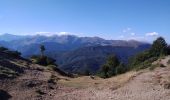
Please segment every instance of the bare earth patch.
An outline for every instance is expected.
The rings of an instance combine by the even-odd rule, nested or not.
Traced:
[[[41,66],[35,64],[31,64],[28,66],[23,62],[21,61],[16,63],[21,63],[23,64],[18,64],[24,66],[29,69],[25,69],[23,74],[14,79],[10,80],[1,80],[0,83],[0,89],[4,90],[6,92],[11,96],[10,100],[170,100],[170,66],[166,63],[170,58],[170,57],[166,57],[166,58],[158,62],[163,64],[168,67],[159,67],[151,71],[149,70],[143,70],[140,72],[130,72],[117,76],[107,79],[102,79],[98,77],[93,77],[87,76],[75,78],[71,78],[65,77],[56,72],[51,71],[46,69]]]
[[[156,68],[154,71],[144,70],[141,72],[132,72],[128,73],[118,76],[108,79],[103,79],[97,78],[94,81],[87,77],[82,77],[68,81],[61,81],[60,83],[64,84],[64,85],[69,87],[60,89],[62,90],[58,95],[54,96],[53,100],[170,100],[170,90],[165,88],[165,84],[170,80],[170,66],[164,63],[170,58],[168,57],[163,60],[160,61],[168,67],[162,68]],[[68,92],[64,92],[64,91],[66,91]]]

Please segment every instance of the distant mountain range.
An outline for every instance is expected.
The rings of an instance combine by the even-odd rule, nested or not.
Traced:
[[[29,57],[32,55],[36,55],[40,53],[39,47],[41,43],[42,44],[45,45],[46,49],[46,54],[51,57],[56,58],[57,62],[59,65],[59,67],[65,71],[69,72],[80,73],[88,69],[91,73],[95,73],[99,68],[105,61],[107,56],[113,54],[117,55],[120,59],[122,62],[127,63],[127,59],[137,53],[147,49],[150,47],[150,44],[136,41],[134,40],[127,41],[121,40],[107,40],[97,37],[79,37],[72,35],[67,35],[57,36],[59,35],[47,36],[38,35],[32,36],[23,36],[8,34],[2,34],[4,35],[0,35],[0,46],[3,46],[11,49],[20,51],[24,57]]]

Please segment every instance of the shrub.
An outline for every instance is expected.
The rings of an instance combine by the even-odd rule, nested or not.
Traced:
[[[41,56],[36,59],[36,63],[44,66],[47,66],[47,57],[45,56]]]
[[[153,43],[150,49],[138,54],[132,58],[130,60],[128,65],[130,69],[138,69],[136,70],[143,69],[150,67],[151,67],[153,68],[149,68],[151,69],[155,68],[152,65],[152,63],[158,59],[158,58],[163,57],[169,54],[167,53],[170,52],[167,45],[166,40],[165,42],[164,38],[160,37],[156,39]]]
[[[17,51],[13,51],[8,50],[4,51],[4,52],[14,57],[20,57],[21,55],[21,53]]]
[[[106,62],[106,64],[105,64],[102,66],[101,66],[100,70],[97,74],[98,76],[103,78],[107,78],[120,74],[124,73],[128,70],[127,69],[124,65],[123,63],[120,63],[117,57],[113,55],[114,56],[109,56]]]
[[[163,84],[164,89],[170,89],[170,82],[167,82]]]
[[[46,59],[47,65],[55,64],[56,60],[52,58],[48,57]]]
[[[167,63],[168,64],[170,65],[170,58]]]
[[[48,83],[56,84],[59,79],[60,78],[55,77],[57,76],[51,75],[50,80],[49,78]]]
[[[57,66],[55,65],[48,65],[47,67],[51,70],[56,70]]]
[[[46,93],[39,89],[34,92],[39,93],[37,94],[42,95],[46,94]]]
[[[160,66],[158,64],[154,64],[153,66],[152,64],[150,68],[149,66],[149,70],[151,70],[151,71]]]
[[[8,50],[8,49],[4,47],[0,47],[0,51],[2,52]]]
[[[160,64],[160,67],[167,67],[163,64]]]
[[[33,62],[44,66],[53,65],[58,66],[55,64],[56,60],[54,59],[46,56],[42,56],[34,55],[31,57],[31,59]]]
[[[121,74],[126,72],[127,70],[126,65],[125,67],[123,63],[121,63],[116,69],[116,75]]]

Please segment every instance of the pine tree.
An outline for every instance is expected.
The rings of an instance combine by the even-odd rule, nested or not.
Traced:
[[[44,45],[40,45],[41,57],[45,56],[44,55],[45,47]]]
[[[150,53],[153,55],[151,56],[156,56],[167,55],[167,44],[164,38],[162,37],[157,38],[155,41],[154,41],[152,46],[150,50]]]

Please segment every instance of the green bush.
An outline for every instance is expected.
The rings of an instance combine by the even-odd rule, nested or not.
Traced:
[[[164,38],[160,37],[156,39],[153,43],[150,49],[138,54],[132,58],[130,60],[128,65],[131,70],[133,69],[137,69],[138,70],[147,68],[152,66],[152,63],[157,60],[160,59],[160,58],[165,56],[168,55],[169,50],[166,41],[165,42]],[[152,69],[155,67],[150,68]]]
[[[149,68],[150,71],[151,69],[151,71],[160,66],[157,64],[153,64],[155,65],[151,65]]]
[[[51,70],[56,70],[57,66],[55,65],[48,65],[47,67]]]
[[[121,74],[126,72],[127,70],[126,66],[122,63],[116,68],[116,73],[115,71],[116,75]]]
[[[46,59],[47,65],[50,65],[55,64],[56,60],[52,58],[48,57]]]
[[[170,65],[170,58],[167,63],[168,64]]]
[[[124,65],[123,63],[120,63],[117,57],[113,55],[114,56],[109,56],[106,62],[107,63],[102,66],[101,67],[97,75],[100,77],[104,78],[108,78],[119,74],[125,73],[127,70],[127,69]]]
[[[39,89],[34,92],[39,93],[37,94],[42,95],[46,94],[46,93]]]
[[[2,52],[8,50],[8,49],[4,47],[0,47],[0,51]]]
[[[3,51],[11,56],[16,57],[20,57],[21,55],[21,53],[17,51],[13,51],[7,50],[5,51]]]
[[[33,55],[31,58],[32,61],[37,64],[44,65],[42,66],[55,65],[56,66],[55,62],[56,60],[52,58],[45,56],[43,56]]]

